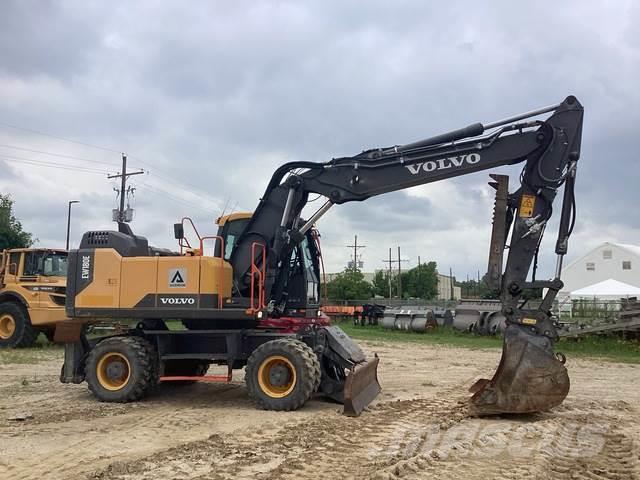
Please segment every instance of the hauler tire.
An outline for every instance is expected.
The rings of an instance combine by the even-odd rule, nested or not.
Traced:
[[[14,302],[0,303],[0,348],[21,348],[33,346],[40,332],[32,326],[28,313],[24,307]]]

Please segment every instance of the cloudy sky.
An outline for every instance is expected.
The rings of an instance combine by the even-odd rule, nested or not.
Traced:
[[[0,3],[0,192],[13,195],[17,215],[43,246],[64,246],[67,201],[75,199],[71,244],[76,246],[83,231],[113,226],[109,219],[117,201],[107,174],[119,173],[120,151],[129,154],[130,166],[147,172],[133,178],[135,219],[131,226],[158,246],[173,247],[172,223],[183,216],[192,216],[203,232],[215,232],[214,220],[224,209],[253,210],[275,167],[290,160],[324,161],[375,147],[406,143],[479,121],[486,122],[560,101],[568,94],[575,94],[585,106],[585,124],[577,190],[578,224],[570,245],[572,259],[604,240],[640,244],[638,128],[640,121],[640,3],[631,1],[447,2],[398,1],[154,1],[120,2],[5,0]],[[362,251],[365,271],[381,268],[390,248],[400,245],[408,266],[416,266],[418,255],[461,278],[486,270],[492,201],[487,172],[332,208],[320,223],[328,271],[341,271],[349,256],[354,234],[366,247]],[[548,229],[542,276],[552,274],[555,229]],[[512,174],[512,186],[517,180],[518,167],[498,172]]]

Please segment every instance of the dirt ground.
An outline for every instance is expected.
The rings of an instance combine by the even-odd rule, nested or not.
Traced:
[[[86,385],[63,385],[57,382],[63,353],[58,350],[41,350],[34,364],[0,363],[0,479],[116,479],[120,480],[167,479],[295,479],[337,478],[412,479],[427,478],[502,479],[531,478],[568,479],[640,479],[640,366],[592,360],[567,360],[573,387],[564,404],[550,412],[522,417],[471,418],[466,415],[466,388],[479,377],[491,375],[499,359],[499,351],[392,343],[365,343],[365,350],[380,354],[380,380],[384,390],[373,405],[357,419],[339,415],[340,406],[315,399],[295,413],[257,411],[249,401],[243,384],[219,385],[161,386],[148,400],[128,405],[98,403],[89,395]],[[32,415],[24,421],[12,420],[16,415]]]

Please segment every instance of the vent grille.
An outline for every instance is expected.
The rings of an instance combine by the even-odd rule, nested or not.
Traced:
[[[88,232],[87,239],[87,243],[90,245],[107,245],[109,238],[109,232],[105,231],[94,231],[92,232]]]

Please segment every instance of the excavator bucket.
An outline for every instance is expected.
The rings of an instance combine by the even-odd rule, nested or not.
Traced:
[[[478,380],[469,390],[474,394],[470,400],[470,414],[478,416],[508,413],[528,413],[544,411],[562,403],[569,391],[570,383],[567,371],[562,361],[554,353],[551,339],[531,332],[521,325],[509,325],[505,332],[502,355],[497,371],[491,380],[485,379]]]
[[[357,365],[350,371],[344,385],[344,409],[343,413],[348,416],[359,416],[362,411],[373,401],[381,391],[381,387],[378,380],[377,372],[379,357],[373,359]]]
[[[350,416],[358,416],[376,397],[382,390],[377,377],[377,369],[379,362],[377,355],[372,359],[368,360],[360,347],[337,326],[327,326],[317,330],[318,336],[326,342],[326,346],[330,352],[326,361],[322,361],[323,375],[320,390],[322,394],[344,405],[344,414]]]

